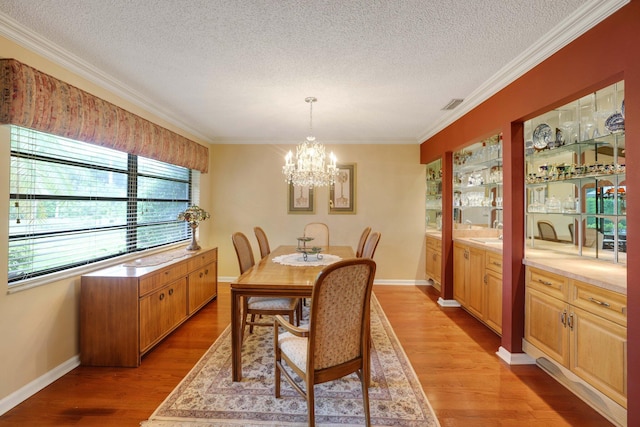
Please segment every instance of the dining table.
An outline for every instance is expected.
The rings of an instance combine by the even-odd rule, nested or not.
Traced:
[[[313,286],[318,275],[326,265],[321,265],[327,263],[356,257],[353,248],[349,246],[323,246],[318,259],[318,254],[309,254],[306,258],[303,253],[298,252],[298,246],[292,245],[284,245],[278,247],[230,284],[231,304],[232,365],[232,381],[242,381],[242,342],[244,323],[242,298],[259,297],[286,297],[311,298]]]

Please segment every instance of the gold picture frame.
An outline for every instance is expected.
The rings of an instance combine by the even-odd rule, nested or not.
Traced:
[[[314,189],[306,186],[296,186],[293,184],[288,184],[288,214],[315,214],[315,200]]]
[[[356,163],[350,163],[348,164],[337,164],[338,172],[334,184],[330,187],[329,198],[329,214],[356,214]]]

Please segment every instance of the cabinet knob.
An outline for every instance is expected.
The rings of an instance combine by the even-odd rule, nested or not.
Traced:
[[[561,322],[565,328],[567,325],[567,314],[566,310],[563,310],[562,314],[561,312]]]
[[[209,271],[210,270],[206,269],[205,270],[204,274],[207,275],[208,275]]]
[[[168,292],[170,296],[173,295],[174,291],[174,290],[172,287]]]
[[[164,300],[165,296],[164,292],[163,294],[162,292],[159,296],[159,300],[161,301]]]
[[[204,274],[202,273],[204,272],[200,272],[199,274],[199,278],[202,278]]]

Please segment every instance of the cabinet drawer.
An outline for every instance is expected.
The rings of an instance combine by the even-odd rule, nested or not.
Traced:
[[[582,282],[573,280],[570,304],[612,321],[622,326],[627,326],[627,299],[625,295]]]
[[[426,237],[426,247],[428,250],[435,251],[441,251],[441,240],[434,238],[430,237]]]
[[[188,271],[186,262],[182,262],[144,277],[140,279],[139,296],[142,296],[171,282],[181,277],[186,276]]]
[[[568,302],[569,292],[569,282],[568,278],[543,270],[531,267],[528,267],[526,271],[526,283],[528,287],[535,289],[566,302]]]
[[[501,254],[495,253],[491,251],[487,250],[486,252],[485,267],[488,269],[501,274],[502,272],[502,262],[503,258]]]
[[[188,269],[190,272],[200,268],[203,266],[211,263],[217,261],[217,250],[214,249],[195,255],[188,260]]]

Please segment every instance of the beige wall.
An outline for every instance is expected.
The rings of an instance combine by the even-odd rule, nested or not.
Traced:
[[[0,414],[8,409],[63,371],[71,368],[77,364],[79,327],[78,323],[79,275],[11,294],[0,290]],[[62,68],[0,37],[0,56],[7,58],[14,58],[76,86],[143,117],[199,142],[197,138],[152,115]],[[9,126],[0,126],[0,213],[6,225],[8,216],[10,151]],[[8,227],[4,226],[0,233],[0,261],[0,277],[7,278]],[[209,210],[209,184],[210,174],[204,174],[201,181],[202,192],[201,205]],[[209,224],[204,224],[201,232],[208,232]]]
[[[240,231],[248,235],[254,248],[254,256],[260,258],[252,227],[260,225],[267,234],[272,248],[282,244],[295,245],[307,222],[324,222],[329,225],[331,244],[356,246],[363,228],[369,226],[381,232],[382,236],[375,257],[378,264],[376,281],[412,282],[424,280],[424,165],[419,164],[419,145],[327,145],[327,151],[334,151],[340,162],[357,164],[357,210],[355,215],[328,214],[328,188],[317,188],[315,215],[287,214],[287,186],[281,171],[285,153],[294,147],[289,145],[215,145],[211,146],[210,166],[213,230],[206,243],[219,247],[219,275],[225,278],[238,276],[239,272],[236,256],[230,238],[233,232]]]

